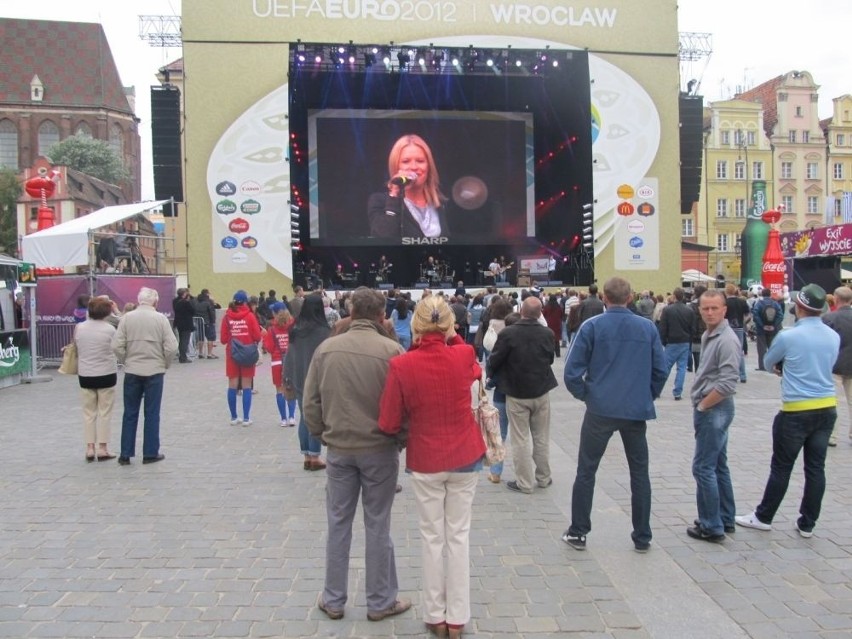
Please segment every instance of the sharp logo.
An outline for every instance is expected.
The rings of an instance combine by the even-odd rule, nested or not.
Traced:
[[[428,245],[443,244],[449,242],[447,237],[422,238],[420,237],[402,237],[401,239],[403,245]]]

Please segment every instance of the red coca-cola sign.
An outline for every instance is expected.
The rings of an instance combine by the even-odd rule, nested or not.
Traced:
[[[229,229],[232,233],[241,234],[248,232],[250,227],[249,223],[246,219],[242,218],[236,218],[229,223]]]
[[[779,232],[773,228],[769,232],[766,250],[763,257],[762,277],[761,278],[763,286],[770,289],[773,295],[782,295],[784,286],[786,282],[787,267],[781,249]]]

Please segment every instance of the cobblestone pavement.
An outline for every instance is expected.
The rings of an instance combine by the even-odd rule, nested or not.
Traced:
[[[258,372],[252,427],[228,426],[222,359],[175,366],[167,374],[161,444],[167,460],[157,464],[85,463],[77,380],[48,371],[53,381],[0,390],[3,411],[0,522],[0,637],[425,637],[419,602],[420,543],[412,492],[404,474],[394,508],[393,530],[402,595],[414,599],[413,610],[375,624],[365,619],[363,525],[356,519],[348,606],[344,620],[330,621],[314,607],[323,579],[325,531],[324,473],[303,472],[295,429],[279,427],[267,362]],[[483,472],[476,495],[471,539],[473,615],[465,637],[757,638],[849,637],[852,632],[852,493],[852,445],[847,437],[848,411],[840,409],[840,446],[829,450],[828,487],[814,538],[800,539],[794,527],[801,486],[801,461],[771,533],[740,529],[720,545],[691,540],[684,532],[695,516],[694,483],[690,470],[693,445],[690,402],[674,402],[669,385],[658,405],[659,419],[650,423],[654,542],[649,554],[634,554],[630,535],[628,475],[620,441],[614,438],[600,468],[587,552],[577,552],[558,540],[567,525],[582,408],[562,387],[552,392],[551,458],[555,481],[551,487],[526,496],[489,483]],[[749,355],[749,382],[740,386],[728,449],[739,513],[751,511],[761,495],[769,468],[771,419],[779,404],[778,379],[755,370],[755,353]],[[121,399],[113,417],[112,450],[119,450]],[[553,366],[561,381],[562,360]],[[503,478],[513,478],[510,462]]]

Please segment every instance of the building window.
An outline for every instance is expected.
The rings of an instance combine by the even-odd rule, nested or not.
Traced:
[[[841,133],[837,133],[839,134],[836,134],[836,145],[839,146],[844,146],[845,144],[845,135]]]
[[[806,179],[814,180],[818,178],[818,163],[814,162],[808,162],[806,168]]]
[[[85,122],[80,122],[76,128],[75,135],[80,137],[93,138],[90,126]]]
[[[118,124],[113,124],[110,130],[109,139],[109,146],[116,154],[123,164],[124,159],[123,146],[123,132],[121,128]]]
[[[58,127],[51,121],[47,120],[40,125],[38,131],[38,153],[42,156],[47,156],[49,149],[60,141],[60,136]]]
[[[747,145],[750,146],[754,146],[756,142],[756,136],[754,131],[748,131],[746,135]]]
[[[9,120],[2,120],[0,123],[0,166],[12,169],[18,171],[18,133],[15,124]]]
[[[716,179],[727,179],[727,160],[718,160],[716,164]]]
[[[743,139],[743,134],[742,130],[738,129],[734,132],[734,145],[738,147],[742,145]]]
[[[819,213],[818,202],[818,196],[808,196],[807,201],[807,214],[815,214]]]
[[[834,216],[839,218],[842,214],[842,198],[839,197],[834,199]]]
[[[805,143],[809,143],[809,131],[803,131],[802,134],[802,142]]]
[[[793,163],[788,161],[781,161],[781,179],[792,179],[793,169]]]
[[[722,252],[728,252],[728,245],[729,245],[728,241],[729,239],[727,234],[717,234],[717,242],[716,247],[717,251]]]
[[[728,200],[725,198],[717,199],[717,217],[723,218],[728,216]]]
[[[746,215],[746,199],[742,198],[736,198],[735,201],[735,217],[740,218],[744,218]]]
[[[761,160],[753,163],[752,168],[752,179],[763,179],[764,173],[764,164]]]
[[[682,224],[682,237],[694,237],[693,222],[693,218],[684,218],[681,220]]]
[[[788,138],[790,143],[796,143],[797,138],[796,131],[794,130],[790,130],[788,134]]]
[[[833,166],[833,179],[840,180],[844,179],[843,163],[839,162],[835,162]]]
[[[725,145],[726,146],[730,144],[730,133],[728,130],[725,130],[721,131],[721,145]]]
[[[745,179],[745,163],[741,161],[737,161],[735,164],[734,179],[741,180]]]
[[[789,195],[785,195],[781,197],[781,205],[783,208],[783,213],[789,214],[794,213],[793,202],[793,197]]]

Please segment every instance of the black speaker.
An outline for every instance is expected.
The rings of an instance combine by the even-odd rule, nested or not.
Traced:
[[[177,202],[184,202],[182,172],[180,92],[176,86],[151,86],[151,115],[152,151],[155,198],[159,200],[172,198]],[[177,210],[166,204],[163,209],[165,217],[173,217],[177,215]]]
[[[703,112],[703,96],[698,96],[681,93],[679,97],[680,145],[681,214],[690,214],[694,203],[698,201],[700,196],[702,156]]]

